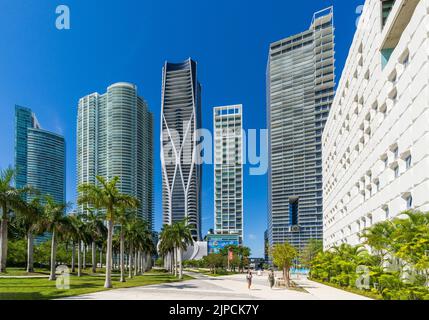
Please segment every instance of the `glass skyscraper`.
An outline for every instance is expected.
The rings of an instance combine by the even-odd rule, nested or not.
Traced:
[[[147,103],[137,94],[137,87],[129,83],[117,83],[108,87],[105,94],[94,93],[79,99],[77,127],[77,178],[78,184],[88,183],[97,184],[96,176],[102,176],[109,180],[116,176],[120,178],[118,189],[123,193],[134,196],[139,200],[141,205],[138,211],[138,215],[147,221],[153,229],[153,141],[153,115],[148,109]],[[83,205],[77,210],[83,213]]]
[[[21,188],[25,186],[31,186],[38,190],[41,195],[49,195],[57,202],[62,203],[66,202],[65,183],[66,178],[65,171],[65,156],[66,152],[65,147],[65,141],[63,137],[57,134],[42,130],[35,115],[30,109],[19,106],[15,106],[15,164],[17,172],[16,177],[16,187]]]
[[[268,236],[270,245],[287,242],[299,249],[303,248],[309,239],[322,239],[323,221],[322,202],[322,134],[334,95],[335,80],[334,71],[334,32],[332,7],[314,14],[310,28],[306,31],[271,44],[267,72],[268,126],[270,130],[269,149],[270,158],[268,218]]]
[[[237,235],[241,244],[243,240],[243,176],[242,141],[242,105],[231,105],[233,106],[215,107],[214,110],[213,120],[214,126],[214,149],[215,153],[214,176],[214,190],[215,234],[222,235]]]
[[[189,59],[181,63],[174,63],[166,62],[163,68],[161,124],[161,158],[163,185],[163,224],[171,224],[186,218],[192,230],[193,240],[201,241],[201,166],[198,162],[197,142],[194,138],[195,133],[201,126],[201,87],[197,79],[197,64]]]

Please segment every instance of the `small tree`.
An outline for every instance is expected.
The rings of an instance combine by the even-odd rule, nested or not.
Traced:
[[[208,254],[210,255],[204,257],[203,259],[205,264],[210,268],[211,273],[216,274],[217,272],[217,268],[221,268],[225,266],[225,257],[221,254],[217,253],[219,254]]]
[[[272,248],[271,252],[274,264],[279,268],[283,269],[283,277],[286,282],[287,287],[290,287],[290,269],[293,264],[293,260],[296,258],[298,254],[296,249],[288,243],[282,244],[277,244]]]

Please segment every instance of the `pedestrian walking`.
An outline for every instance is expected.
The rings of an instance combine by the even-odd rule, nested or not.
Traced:
[[[246,279],[248,284],[248,288],[250,291],[252,283],[252,278],[253,276],[251,271],[249,269],[248,272],[246,276]]]
[[[272,289],[274,287],[275,281],[275,277],[274,272],[275,271],[271,270],[268,277],[269,279],[270,288]]]

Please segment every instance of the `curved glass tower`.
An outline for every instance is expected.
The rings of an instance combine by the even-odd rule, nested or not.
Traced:
[[[100,175],[108,179],[118,176],[120,180],[118,187],[121,192],[134,196],[142,203],[137,213],[153,227],[153,168],[152,131],[153,119],[145,101],[137,95],[137,87],[129,83],[117,83],[108,87],[107,92],[102,95],[94,93],[80,99],[78,111],[77,144],[77,160],[78,184],[87,183],[96,183],[96,176]],[[78,210],[82,211],[83,207]]]
[[[187,218],[195,241],[199,241],[201,237],[200,201],[201,191],[201,165],[197,163],[197,142],[194,138],[195,132],[201,127],[201,87],[197,79],[197,72],[196,63],[190,59],[180,63],[172,63],[166,62],[163,69],[161,124],[161,157],[163,184],[163,224],[170,224]]]
[[[17,172],[16,179],[16,187],[21,188],[28,185],[37,189],[41,195],[50,195],[56,202],[63,203],[66,201],[65,190],[65,139],[61,136],[41,129],[35,116],[30,109],[18,106],[15,106],[15,163]]]

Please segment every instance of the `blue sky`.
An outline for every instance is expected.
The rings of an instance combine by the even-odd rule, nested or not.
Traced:
[[[146,99],[155,117],[155,214],[157,231],[161,226],[161,180],[159,156],[159,133],[161,89],[161,70],[165,60],[178,61],[191,57],[198,63],[198,76],[203,88],[203,127],[212,129],[212,106],[243,103],[244,129],[266,129],[266,106],[265,77],[268,48],[270,43],[307,29],[315,11],[334,5],[336,34],[336,73],[338,82],[355,30],[358,8],[365,0],[316,0],[296,1],[274,0],[256,1],[240,0],[143,0],[100,1],[92,0],[42,0],[0,0],[0,169],[13,164],[14,126],[14,104],[32,107],[43,128],[65,135],[67,143],[67,200],[74,203],[76,183],[75,148],[77,102],[80,97],[93,92],[104,92],[108,85],[122,80],[137,84],[140,95]],[[252,256],[263,256],[263,235],[267,222],[267,176],[249,176],[246,168],[244,193],[245,243],[252,248]],[[213,226],[213,168],[207,164],[204,168],[203,189],[203,235]],[[56,7],[62,4],[69,6],[71,14],[71,30],[60,30],[55,29]]]

